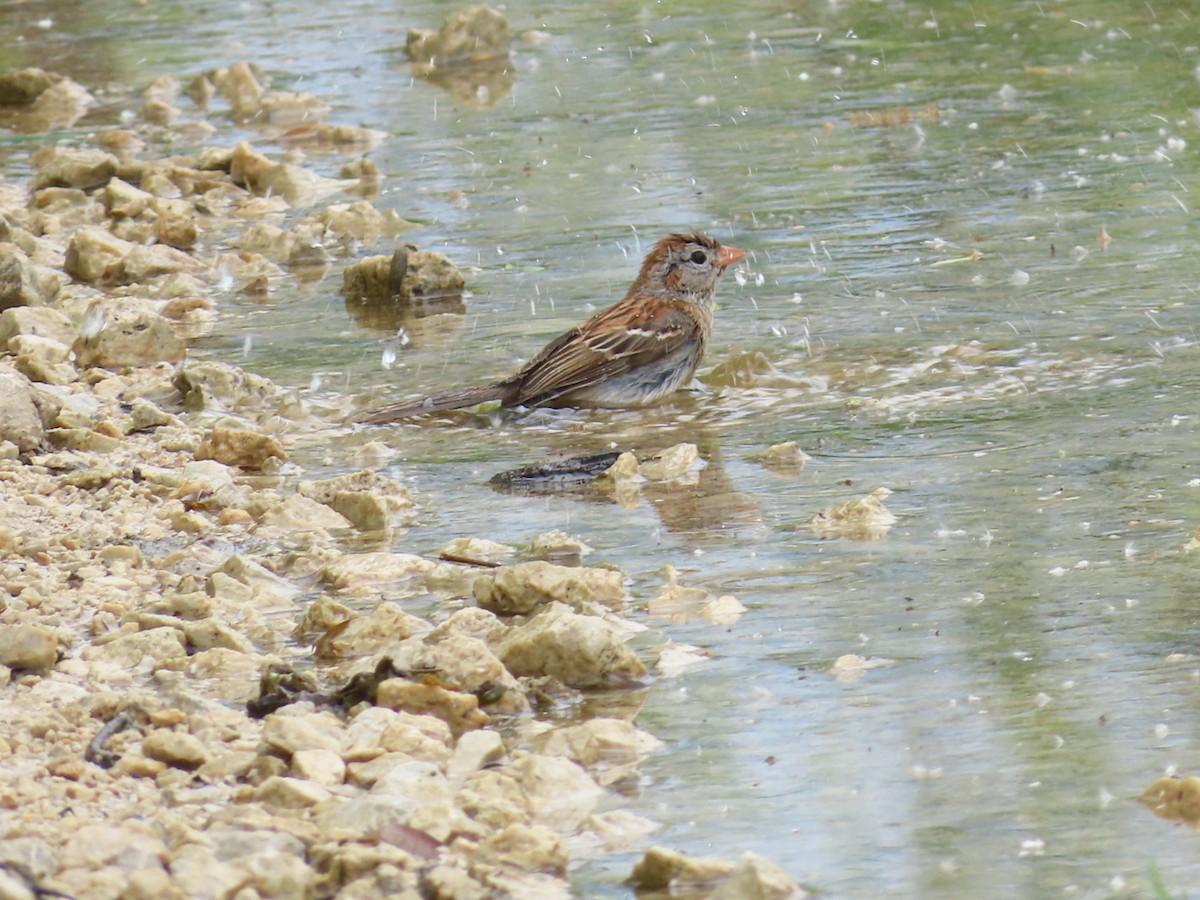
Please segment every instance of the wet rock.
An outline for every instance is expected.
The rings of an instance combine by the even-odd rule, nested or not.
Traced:
[[[88,284],[115,285],[144,282],[157,276],[184,273],[200,274],[207,271],[207,267],[183,252],[164,245],[145,246],[121,239],[101,227],[89,226],[77,229],[67,248],[64,270],[75,279]]]
[[[665,891],[671,889],[672,885],[712,885],[728,877],[733,870],[733,864],[721,859],[704,857],[693,857],[661,847],[651,847],[634,866],[629,881],[639,889],[650,891]]]
[[[52,366],[64,362],[72,352],[70,346],[50,338],[28,335],[17,335],[9,339],[8,351],[16,356],[18,365],[35,362],[43,366]]]
[[[527,701],[518,683],[483,640],[463,633],[443,632],[436,640],[432,637],[408,639],[386,651],[397,669],[403,671],[435,673],[441,682],[462,691],[468,691],[482,698],[491,712],[499,714],[516,714],[528,711]]]
[[[213,459],[224,464],[249,469],[261,469],[271,457],[285,461],[288,455],[275,437],[248,430],[222,427],[214,427],[194,454],[197,460]]]
[[[26,69],[0,75],[0,96],[7,99],[0,103],[0,123],[15,131],[26,133],[44,131],[58,127],[71,127],[95,101],[87,91],[74,81],[58,74],[37,69]]]
[[[559,530],[537,534],[530,543],[527,553],[531,558],[542,559],[562,565],[579,565],[583,557],[593,552],[593,548],[577,538]]]
[[[84,824],[73,833],[63,847],[62,857],[72,867],[97,870],[107,866],[113,866],[126,873],[146,868],[161,868],[168,855],[167,848],[149,823],[128,820],[120,823],[104,823]]]
[[[446,620],[433,629],[429,636],[431,642],[440,642],[450,636],[457,635],[475,638],[489,645],[497,643],[509,629],[505,624],[492,613],[477,607],[468,607],[456,611]]]
[[[884,537],[897,519],[882,502],[892,493],[887,488],[879,488],[868,495],[852,499],[828,508],[814,516],[810,522],[810,526],[816,535],[823,538],[845,538],[853,540],[878,540]]]
[[[33,103],[52,85],[62,80],[63,76],[45,71],[39,68],[27,68],[0,73],[0,106],[26,106]]]
[[[447,724],[453,734],[457,735],[469,730],[485,726],[491,719],[478,708],[478,698],[471,694],[448,690],[438,685],[414,682],[403,679],[389,679],[379,685],[376,702],[381,707],[419,714],[429,714],[437,717]]]
[[[31,188],[35,191],[48,187],[63,187],[87,190],[102,186],[116,174],[119,162],[112,154],[96,149],[73,149],[55,146],[37,152],[29,159],[37,171]]]
[[[242,599],[252,599],[259,609],[290,609],[299,588],[254,560],[239,554],[230,557],[219,567],[211,573],[205,589],[212,596],[221,596],[223,589],[227,589]],[[199,462],[188,465],[201,465]],[[245,590],[238,590],[239,586]]]
[[[34,265],[27,255],[16,244],[0,243],[0,311],[14,307],[41,306],[52,301],[59,293],[61,285],[57,275]]]
[[[221,362],[198,362],[192,361],[178,370],[173,381],[173,386],[182,394],[185,407],[192,410],[220,407],[231,410],[244,408],[260,409],[278,396],[280,390],[266,378],[246,372],[239,368]]]
[[[331,204],[319,214],[318,220],[330,233],[341,237],[373,244],[385,236],[393,236],[404,228],[413,226],[402,221],[394,211],[382,212],[366,201],[359,201],[349,204]]]
[[[0,625],[0,665],[17,670],[45,671],[53,668],[58,660],[58,637],[52,630],[35,625]]]
[[[291,206],[307,205],[342,188],[342,182],[322,177],[304,168],[288,163],[276,163],[256,151],[248,143],[240,142],[234,149],[230,172],[233,181],[260,196],[271,195],[280,197]]]
[[[487,6],[477,5],[449,14],[437,32],[414,29],[409,30],[406,50],[413,61],[446,65],[484,57],[507,56],[511,47],[511,29],[507,20],[501,13]]]
[[[302,483],[297,487],[300,494],[328,506],[351,521],[359,530],[380,530],[406,524],[415,512],[415,505],[408,489],[394,480],[369,470],[319,481]]]
[[[328,787],[340,784],[345,780],[346,765],[338,753],[329,749],[315,748],[299,750],[293,753],[291,760],[291,771],[296,776],[320,785]]]
[[[345,738],[345,729],[340,720],[330,712],[296,715],[274,713],[266,717],[262,733],[263,742],[286,758],[302,750],[326,750],[337,754]]]
[[[560,837],[552,830],[544,826],[514,823],[491,834],[479,844],[473,856],[478,863],[512,866],[524,871],[535,872],[551,872],[565,876],[568,859],[568,854]]]
[[[421,620],[406,613],[395,603],[383,600],[368,615],[356,615],[328,630],[316,643],[316,654],[322,658],[353,658],[374,652],[388,644],[428,630],[428,624]]]
[[[527,753],[519,755],[499,772],[515,780],[533,821],[563,833],[574,833],[584,818],[593,811],[602,794],[602,790],[580,766],[564,758]]]
[[[258,696],[259,688],[257,680],[263,663],[259,655],[253,655],[222,647],[214,647],[194,653],[188,659],[185,671],[189,678],[203,684],[206,690],[225,702],[242,704]]]
[[[35,399],[34,390],[28,379],[8,366],[0,365],[0,395],[5,399],[0,405],[0,442],[9,442],[23,453],[31,452],[40,446],[45,436],[45,428]]]
[[[237,246],[244,250],[260,254],[271,261],[279,263],[287,261],[293,253],[295,240],[290,232],[272,223],[260,222],[252,225],[244,230],[237,242]]]
[[[236,118],[243,119],[249,118],[258,112],[260,99],[265,91],[265,76],[256,65],[238,60],[226,68],[214,70],[205,80],[228,101]],[[196,91],[202,96],[206,91],[201,85]],[[196,99],[196,94],[189,88],[189,95]]]
[[[28,335],[32,337],[46,337],[61,343],[70,344],[76,336],[76,331],[68,318],[58,311],[43,306],[33,307],[18,306],[0,313],[0,350],[5,349],[11,338],[21,335]]]
[[[316,806],[332,797],[328,789],[309,781],[282,776],[272,776],[263,781],[255,791],[254,796],[256,800],[266,805],[286,809],[301,809]]]
[[[698,470],[705,464],[700,458],[696,444],[682,443],[673,446],[638,464],[638,472],[645,478],[651,481],[683,481],[695,484]]]
[[[578,610],[586,610],[593,604],[600,604],[613,609],[620,608],[627,598],[623,574],[616,570],[597,568],[578,568],[555,565],[541,560],[504,566],[479,576],[474,583],[474,595],[478,606],[502,616],[525,615],[552,601],[560,601]]]
[[[769,447],[753,458],[769,470],[783,474],[796,474],[800,472],[810,458],[794,440]]]
[[[151,730],[144,738],[142,744],[142,752],[146,757],[160,761],[170,766],[187,770],[199,768],[208,760],[208,754],[203,744],[194,735],[163,728]]]
[[[515,548],[508,545],[484,539],[463,537],[452,539],[440,549],[439,555],[442,559],[478,565],[499,564],[506,562],[515,555]]]
[[[161,244],[180,250],[189,250],[195,247],[198,237],[198,232],[195,220],[190,215],[173,212],[164,212],[155,220],[154,231],[155,239]]]
[[[781,389],[814,387],[813,381],[791,375],[776,368],[762,351],[752,351],[736,357],[715,367],[702,380],[711,387],[732,387],[746,389],[754,388],[779,390]]]
[[[544,753],[554,756],[563,756],[581,765],[602,785],[611,784],[635,772],[640,758],[660,748],[662,743],[645,732],[638,731],[631,722],[610,718],[596,718],[580,724],[556,729],[536,740],[534,746]]]
[[[98,194],[110,217],[134,218],[140,216],[148,209],[154,209],[157,198],[152,194],[136,187],[118,177],[113,177]]]
[[[176,362],[183,359],[187,346],[175,333],[169,322],[145,302],[123,298],[103,298],[92,302],[85,317],[85,324],[73,346],[79,368],[100,367],[117,369],[128,366],[149,366],[163,361]]]
[[[191,461],[183,467],[178,484],[171,496],[182,501],[191,508],[216,509],[232,506],[241,506],[246,502],[245,493],[233,480],[233,474],[228,467],[216,461]]]
[[[339,589],[348,589],[365,585],[393,584],[414,581],[426,575],[435,566],[432,562],[410,554],[395,554],[382,551],[355,554],[345,554],[322,568],[319,574],[321,581]]]
[[[496,653],[514,675],[550,675],[573,687],[588,687],[638,679],[645,675],[645,668],[621,638],[615,626],[598,617],[577,614],[565,605],[556,602],[550,604],[525,624],[511,629],[496,646]]]
[[[729,875],[710,896],[710,900],[801,900],[808,895],[785,870],[772,861],[752,852],[747,852],[738,861]]]
[[[446,255],[432,251],[409,250],[401,247],[391,256],[372,256],[346,267],[343,274],[343,291],[348,303],[381,304],[391,303],[410,304],[423,298],[460,297],[465,287],[465,279]],[[397,253],[403,257],[403,266],[396,266]]]
[[[184,635],[173,627],[158,627],[145,631],[122,635],[106,643],[98,645],[94,643],[83,652],[85,658],[114,664],[128,670],[137,669],[145,665],[154,666],[163,661],[184,658],[186,654]]]
[[[343,516],[324,505],[298,494],[293,494],[285,501],[265,511],[258,519],[260,525],[296,532],[335,530],[351,527],[351,522]]]
[[[467,775],[498,763],[504,759],[506,752],[503,740],[499,734],[491,730],[471,730],[461,735],[446,766],[447,776],[453,784],[459,784]]]

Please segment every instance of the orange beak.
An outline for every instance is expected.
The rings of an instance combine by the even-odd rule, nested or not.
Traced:
[[[721,245],[718,252],[717,265],[719,269],[723,271],[728,267],[739,263],[746,255],[747,251],[725,245]]]

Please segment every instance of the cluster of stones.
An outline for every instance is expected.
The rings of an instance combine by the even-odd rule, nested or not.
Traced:
[[[620,615],[631,599],[617,569],[550,563],[580,545],[554,534],[522,550],[482,538],[455,542],[435,558],[386,550],[417,513],[412,491],[377,470],[388,449],[368,443],[353,474],[315,478],[288,457],[319,443],[332,424],[284,387],[225,363],[187,360],[187,341],[212,328],[222,292],[268,294],[290,268],[317,266],[398,232],[405,224],[362,200],[328,205],[283,227],[282,213],[351,189],[368,192],[374,169],[355,159],[333,180],[244,144],[181,156],[142,156],[156,132],[206,138],[207,122],[183,122],[176,103],[184,93],[201,109],[221,96],[234,116],[282,142],[363,150],[379,139],[375,132],[319,124],[327,108],[310,95],[270,91],[255,66],[239,63],[181,83],[160,78],[141,97],[142,130],[102,132],[89,147],[52,146],[33,154],[28,184],[0,184],[0,727],[0,896],[22,898],[48,888],[78,897],[565,897],[570,859],[627,848],[653,830],[653,823],[622,810],[598,811],[607,786],[630,777],[657,741],[634,726],[636,695],[606,716],[554,725],[533,715],[536,703],[568,708],[590,688],[637,685],[647,668],[626,641],[641,628]],[[738,863],[693,860],[656,848],[643,857],[634,876],[649,888],[689,882],[719,885],[715,896],[789,896],[796,887],[776,866],[750,853]],[[403,675],[382,680],[370,700],[341,711],[305,695],[260,719],[247,711],[271,668],[310,659],[324,685],[343,684],[386,658]],[[0,106],[63,126],[91,102],[86,90],[53,73],[28,70],[0,77]],[[663,614],[726,622],[741,611],[735,599],[679,587],[673,579],[657,602]],[[459,285],[442,258],[407,255],[404,291],[422,293],[424,272]],[[394,256],[364,260],[347,280],[395,279]],[[651,469],[617,478],[674,477]]]

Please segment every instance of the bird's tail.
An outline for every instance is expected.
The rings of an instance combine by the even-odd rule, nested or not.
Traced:
[[[403,418],[434,412],[472,407],[481,403],[497,400],[505,401],[509,388],[502,382],[489,385],[467,388],[436,395],[404,401],[377,408],[357,417],[356,422],[367,424],[383,424]]]

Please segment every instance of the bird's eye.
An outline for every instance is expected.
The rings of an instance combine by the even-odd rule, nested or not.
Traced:
[[[690,257],[690,261],[695,264],[704,264],[708,258],[705,252],[701,250],[695,250]]]

